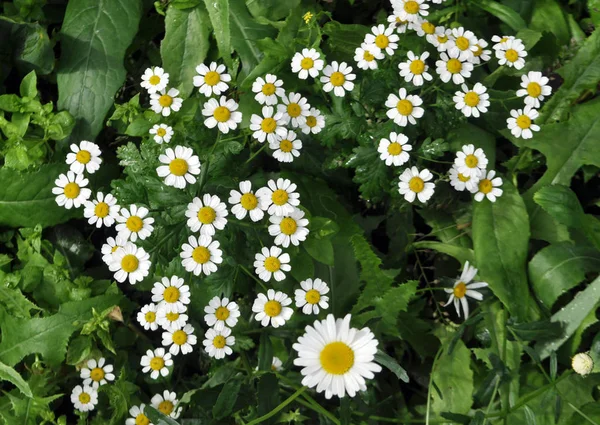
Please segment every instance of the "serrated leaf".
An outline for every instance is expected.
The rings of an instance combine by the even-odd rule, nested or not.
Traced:
[[[0,380],[8,381],[15,385],[26,397],[33,397],[32,391],[27,383],[23,379],[19,373],[13,368],[1,362],[0,363]]]
[[[99,391],[107,394],[110,407],[112,411],[109,424],[112,425],[122,424],[128,413],[129,408],[131,405],[131,397],[139,391],[139,388],[134,384],[126,380],[125,375],[125,370],[122,370],[117,380],[109,385],[104,385],[100,387]]]
[[[4,286],[0,286],[0,303],[12,316],[20,318],[30,318],[31,316],[30,311],[34,309],[37,310],[42,310],[26,297],[23,294],[19,289]]]

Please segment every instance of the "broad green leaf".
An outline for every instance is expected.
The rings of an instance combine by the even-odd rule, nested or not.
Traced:
[[[226,64],[230,69],[233,68],[233,63],[231,58],[232,32],[230,29],[230,13],[233,20],[234,11],[230,12],[230,0],[204,0],[205,5],[213,28],[214,34],[220,54]],[[239,0],[233,0],[233,4],[239,3],[245,7],[244,2]]]
[[[268,332],[263,332],[260,336],[259,350],[258,355],[258,369],[262,371],[271,371],[272,364],[273,358],[273,348]]]
[[[69,111],[77,121],[71,140],[77,141],[82,139],[93,140],[101,130],[107,113],[113,104],[115,94],[124,82],[126,73],[123,62],[125,53],[137,32],[142,10],[140,0],[99,0],[91,3],[86,0],[73,0],[68,2],[61,31],[61,56],[57,71],[57,81],[59,94],[58,107]]]
[[[70,365],[75,365],[83,361],[88,357],[91,352],[92,348],[92,338],[86,335],[80,335],[73,338],[69,343],[66,358],[66,363]]]
[[[301,2],[301,0],[288,0],[284,1],[278,0],[246,0],[246,5],[252,15],[256,18],[265,18],[271,21],[278,21],[288,16],[292,10],[296,8]]]
[[[487,282],[494,293],[503,303],[512,314],[522,320],[530,318],[531,297],[529,293],[526,271],[526,262],[528,250],[529,234],[529,221],[523,200],[512,184],[505,179],[502,187],[504,191],[503,195],[493,203],[485,199],[473,206],[473,242],[476,261],[475,265],[479,270],[479,278],[483,281]]]
[[[45,28],[37,23],[25,23],[21,24],[14,24],[11,42],[14,47],[14,53],[16,65],[25,72],[33,70],[42,75],[46,75],[52,72],[54,68],[55,57],[52,43]]]
[[[279,391],[279,381],[274,373],[267,373],[259,378],[257,386],[257,392],[258,406],[257,410],[258,416],[262,416],[270,412],[278,406],[280,402]],[[274,423],[274,420],[269,420],[265,423]]]
[[[146,405],[144,408],[144,413],[147,417],[152,423],[154,425],[179,425],[179,423],[174,419],[170,417],[165,415],[150,405]]]
[[[568,44],[570,37],[570,32],[568,23],[559,3],[555,0],[536,0],[534,6],[533,13],[529,27],[536,30],[543,31],[550,31],[555,35],[560,45]]]
[[[309,234],[308,238],[303,244],[303,246],[310,255],[317,261],[330,266],[334,266],[334,252],[333,245],[330,238],[326,238],[320,239],[313,237]]]
[[[331,21],[323,26],[323,33],[328,36],[327,45],[334,55],[343,57],[348,56],[353,57],[356,47],[362,43],[366,34],[369,32],[370,28],[364,25],[348,24],[342,24],[335,21]]]
[[[242,381],[239,379],[234,379],[225,383],[212,410],[213,416],[214,418],[219,419],[229,417],[232,412],[238,397],[240,390]]]
[[[585,415],[585,419],[577,412],[573,413],[568,421],[563,425],[573,425],[594,424],[592,423],[600,424],[600,404],[596,401],[582,405],[579,411]]]
[[[380,350],[378,350],[375,356],[375,362],[376,362],[384,366],[396,375],[398,379],[399,379],[406,383],[410,382],[409,377],[405,369],[400,366],[396,359],[390,356],[386,353]]]
[[[489,13],[495,16],[509,26],[515,31],[519,31],[527,27],[526,23],[520,15],[514,10],[509,7],[504,5],[499,2],[491,0],[481,0],[471,3],[485,10]]]
[[[467,261],[473,263],[475,259],[473,250],[472,249],[441,242],[431,241],[421,241],[419,242],[414,242],[412,246],[416,249],[431,249],[441,253],[449,255],[454,258],[462,264],[463,264]]]
[[[34,98],[38,95],[37,86],[37,77],[34,70],[25,76],[21,82],[20,87],[20,95],[23,97]]]
[[[472,248],[472,242],[469,237],[462,228],[468,226],[460,226],[460,222],[458,224],[450,213],[436,209],[419,209],[418,213],[432,229],[428,236],[432,236],[438,239],[442,242],[448,244],[466,248]]]
[[[26,397],[33,397],[32,391],[27,383],[15,369],[1,362],[0,363],[0,381],[8,381],[15,385]]]
[[[12,315],[19,318],[30,318],[31,316],[30,311],[34,309],[37,310],[42,310],[38,307],[26,297],[23,294],[18,288],[13,288],[3,285],[0,288],[0,305],[3,307]],[[5,278],[0,270],[0,280]]]
[[[598,28],[600,27],[600,0],[587,0],[587,4],[590,14],[592,20],[597,29]]]

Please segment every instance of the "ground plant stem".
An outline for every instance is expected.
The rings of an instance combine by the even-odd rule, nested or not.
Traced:
[[[285,407],[297,398],[305,391],[307,390],[307,387],[301,387],[293,394],[281,403],[270,412],[252,421],[247,423],[246,425],[255,425],[261,423],[275,415]]]

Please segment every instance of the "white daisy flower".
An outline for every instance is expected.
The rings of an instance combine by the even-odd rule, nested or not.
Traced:
[[[387,20],[390,25],[390,27],[395,28],[396,32],[396,33],[401,34],[406,33],[407,30],[410,23],[408,20],[401,19],[399,15],[394,13],[394,14],[388,16]]]
[[[478,50],[477,47],[478,39],[472,31],[466,30],[462,27],[452,28],[452,34],[453,38],[451,47],[449,49],[449,53],[452,53],[451,57],[456,57],[462,62],[471,60],[473,58],[474,52]]]
[[[296,133],[291,130],[285,130],[285,135],[283,132],[280,140],[276,140],[269,144],[270,149],[274,150],[273,157],[279,161],[288,163],[293,162],[294,158],[300,156],[300,151],[302,148],[302,142],[296,138]]]
[[[378,68],[377,60],[381,60],[385,57],[381,50],[374,44],[361,43],[361,46],[355,49],[355,54],[354,59],[357,63],[357,68],[365,70],[369,69],[373,70]]]
[[[419,37],[426,37],[435,34],[436,29],[435,25],[428,21],[422,18],[421,18],[409,23],[409,27],[415,31]]]
[[[172,276],[171,278],[163,277],[160,282],[155,282],[152,289],[152,301],[158,304],[159,307],[164,305],[169,311],[181,313],[187,311],[187,306],[190,302],[190,290],[189,286],[184,284],[184,279],[177,276]]]
[[[119,235],[114,238],[112,237],[108,237],[106,243],[102,245],[101,252],[103,256],[102,259],[107,266],[112,262],[113,255],[111,254],[115,253],[118,248],[124,247],[128,240]]]
[[[434,78],[427,72],[429,68],[425,61],[429,56],[429,52],[424,52],[421,56],[416,55],[411,51],[407,52],[408,60],[399,64],[400,76],[404,77],[406,82],[411,82],[416,86],[420,86],[424,84],[424,80],[430,81]]]
[[[471,116],[478,118],[480,114],[487,113],[490,104],[489,95],[487,92],[487,88],[478,82],[470,91],[465,83],[461,87],[462,91],[456,91],[453,99],[456,109],[460,110],[467,118]]]
[[[507,125],[513,136],[525,139],[529,139],[533,137],[533,131],[539,131],[540,127],[532,122],[539,117],[539,112],[535,109],[528,105],[526,105],[523,110],[519,109],[510,111],[511,117],[507,119]]]
[[[265,78],[259,77],[255,80],[252,86],[252,90],[255,94],[255,100],[262,105],[276,105],[278,102],[278,98],[282,98],[285,94],[285,91],[282,87],[284,82],[272,74],[267,74]]]
[[[324,61],[320,57],[320,53],[312,48],[310,49],[304,48],[301,53],[297,52],[292,59],[291,64],[292,73],[293,72],[298,74],[298,78],[303,80],[308,78],[309,74],[313,78],[317,77],[324,66]]]
[[[252,310],[255,314],[255,320],[259,321],[264,328],[270,324],[275,328],[279,327],[284,325],[286,321],[290,319],[293,313],[292,307],[286,307],[292,303],[292,300],[284,293],[280,291],[274,291],[273,289],[269,289],[266,294],[259,293],[253,303]]]
[[[82,174],[85,170],[90,174],[95,173],[100,167],[102,160],[100,157],[101,151],[97,144],[85,140],[80,142],[79,147],[76,143],[70,145],[71,152],[68,153],[66,157],[66,162],[70,167],[71,171],[77,174]]]
[[[325,126],[325,118],[320,111],[314,108],[310,108],[309,114],[306,118],[305,123],[301,126],[301,130],[305,135],[310,133],[315,134],[320,133]]]
[[[323,72],[324,75],[319,80],[324,83],[323,90],[326,92],[330,92],[333,90],[335,96],[341,97],[345,96],[346,91],[352,91],[354,88],[354,82],[356,75],[351,73],[353,68],[344,62],[339,63],[334,60],[331,64],[326,66]]]
[[[134,242],[139,238],[139,239],[143,240],[150,236],[154,229],[152,225],[154,222],[154,218],[148,217],[149,211],[146,207],[138,207],[132,204],[129,209],[122,207],[119,214],[116,218],[117,224],[116,229],[120,236],[125,239]]]
[[[188,243],[183,243],[180,255],[182,259],[182,264],[186,271],[191,272],[197,276],[203,273],[207,276],[217,271],[217,264],[222,264],[222,252],[219,248],[220,244],[218,241],[213,241],[211,237],[206,235],[200,235],[199,237],[189,236]]]
[[[484,282],[476,282],[470,283],[476,275],[478,270],[470,265],[468,261],[466,261],[461,276],[455,281],[453,289],[446,288],[444,289],[446,293],[451,294],[445,305],[445,307],[453,303],[455,307],[458,316],[461,317],[459,306],[461,303],[464,313],[464,318],[467,319],[469,315],[469,308],[467,300],[467,296],[479,301],[483,300],[483,296],[480,292],[473,290],[480,288],[486,287],[489,285]]]
[[[304,241],[310,232],[306,227],[310,222],[304,217],[304,213],[305,212],[296,207],[291,214],[286,214],[282,216],[277,215],[273,215],[269,218],[270,224],[268,228],[269,234],[275,237],[275,244],[287,248],[290,244],[298,246],[300,242]]]
[[[144,305],[137,315],[137,320],[142,327],[146,330],[157,330],[159,325],[157,318],[157,306],[153,302],[148,304]]]
[[[300,204],[299,195],[296,191],[297,186],[288,179],[278,178],[277,181],[271,179],[267,182],[267,186],[259,189],[256,194],[262,204],[264,209],[268,209],[268,214],[281,216],[292,213]]]
[[[242,119],[242,113],[237,110],[239,106],[234,100],[221,96],[219,101],[211,98],[205,104],[204,102],[202,113],[206,118],[204,122],[205,126],[212,129],[217,126],[222,133],[226,134],[231,130],[235,130]]]
[[[525,58],[527,55],[524,44],[518,39],[514,39],[502,43],[500,48],[496,50],[496,57],[498,60],[499,65],[505,65],[509,67],[513,67],[518,70],[522,69],[525,65]]]
[[[260,279],[266,282],[270,281],[273,276],[277,282],[284,280],[285,276],[284,272],[288,272],[292,269],[289,264],[290,260],[289,254],[283,252],[281,248],[274,246],[270,248],[263,247],[260,253],[255,254],[254,268],[255,266],[255,273],[258,275]]]
[[[109,270],[114,273],[114,279],[121,283],[128,279],[129,283],[133,285],[142,280],[149,274],[149,269],[151,265],[149,254],[142,248],[137,246],[131,242],[127,242],[124,247],[118,248],[113,255],[112,261],[109,265]]]
[[[82,386],[78,384],[73,390],[71,396],[71,401],[76,409],[81,412],[88,412],[93,410],[98,402],[98,394],[97,390],[87,385]]]
[[[389,140],[385,138],[381,139],[378,147],[378,151],[380,154],[380,159],[384,161],[387,166],[400,166],[404,164],[408,161],[410,156],[408,152],[412,150],[412,146],[408,142],[408,137],[403,134],[392,132],[389,137]]]
[[[285,125],[289,125],[291,123],[292,128],[296,128],[303,125],[309,113],[310,107],[306,98],[301,96],[302,95],[298,93],[291,92],[287,95],[284,94],[281,98],[282,103],[277,106],[277,112],[282,114],[281,119]],[[263,111],[263,115],[265,115],[264,110]]]
[[[209,356],[218,359],[222,359],[234,353],[231,347],[235,344],[235,337],[231,335],[231,329],[226,327],[222,328],[224,329],[218,330],[211,328],[206,331],[203,343],[205,350]]]
[[[126,425],[152,425],[151,421],[147,417],[144,413],[145,404],[141,403],[140,406],[132,406],[129,410],[129,414],[132,416],[126,420]]]
[[[271,370],[274,372],[279,372],[283,370],[283,362],[278,357],[274,356],[272,360]]]
[[[552,87],[548,84],[549,80],[547,77],[543,76],[541,72],[531,71],[526,75],[522,76],[521,89],[516,92],[516,95],[520,97],[525,97],[525,104],[535,108],[540,108],[540,102],[552,93]]]
[[[478,183],[478,190],[474,197],[476,202],[481,202],[485,197],[492,202],[495,202],[498,197],[502,196],[503,190],[499,188],[503,183],[502,179],[499,177],[495,177],[495,170],[490,170],[486,175],[485,170],[482,174],[480,179]]]
[[[180,189],[184,189],[188,183],[192,184],[196,183],[196,175],[200,174],[200,169],[201,165],[198,156],[196,156],[191,148],[182,146],[175,146],[175,149],[167,148],[164,154],[159,155],[159,161],[163,164],[156,169],[159,177],[164,178],[164,182],[167,186],[171,186]]]
[[[226,71],[225,65],[214,62],[211,62],[209,66],[202,64],[198,65],[196,68],[197,75],[193,77],[193,85],[199,88],[199,92],[208,97],[212,96],[213,94],[217,96],[226,91],[229,87],[227,83],[231,81],[231,76]]]
[[[162,333],[162,345],[165,347],[169,347],[169,352],[173,355],[178,355],[181,350],[183,356],[193,351],[193,345],[197,344],[197,339],[194,333],[193,325],[187,324],[183,327],[172,331],[167,331]]]
[[[172,127],[165,124],[155,124],[149,131],[150,134],[153,135],[153,139],[156,143],[160,144],[165,143],[169,143],[174,133]]]
[[[285,131],[283,116],[283,112],[276,112],[272,106],[263,106],[262,111],[262,117],[256,114],[251,115],[251,122],[249,127],[253,132],[253,137],[261,143],[264,143],[266,139],[270,143],[280,137]]]
[[[303,313],[308,315],[313,314],[317,314],[320,312],[320,308],[326,310],[329,306],[328,302],[329,297],[325,295],[329,292],[329,288],[327,284],[320,279],[316,278],[313,283],[313,279],[307,279],[300,282],[301,289],[295,289],[295,301],[296,307],[301,308]]]
[[[416,124],[416,118],[421,118],[424,114],[424,109],[420,106],[423,102],[419,96],[415,95],[408,95],[405,88],[401,88],[399,91],[399,96],[392,94],[389,95],[384,106],[390,108],[387,112],[388,118],[393,119],[396,124],[404,127],[409,124],[407,123]]]
[[[435,30],[434,34],[427,34],[426,39],[429,43],[435,47],[440,52],[444,52],[448,50],[453,44],[453,38],[451,29],[447,29],[442,26],[437,26]]]
[[[398,185],[400,194],[404,196],[405,200],[412,203],[417,197],[420,202],[424,203],[432,197],[435,188],[435,184],[429,181],[434,177],[426,168],[419,172],[417,167],[407,168],[400,176]]]
[[[251,182],[247,180],[240,182],[239,187],[240,191],[235,190],[231,190],[228,201],[232,206],[231,212],[235,215],[238,220],[242,220],[248,213],[252,221],[256,222],[261,220],[264,216],[264,212],[268,207],[261,198],[257,197],[252,190]]]
[[[164,89],[156,93],[151,94],[150,101],[151,108],[155,113],[160,114],[165,117],[170,115],[172,111],[175,112],[179,111],[182,105],[183,100],[179,96],[179,90],[172,88],[167,91]]]
[[[175,409],[178,403],[177,396],[175,392],[171,392],[168,390],[164,390],[162,396],[161,394],[157,394],[152,397],[151,402],[152,406],[159,411],[165,415],[177,419],[180,415],[182,407]]]
[[[160,376],[166,377],[169,373],[169,367],[173,366],[172,355],[163,348],[161,347],[154,350],[147,350],[146,355],[142,356],[140,363],[143,368],[141,372],[146,373],[150,372],[151,379],[156,379]]]
[[[104,226],[111,227],[114,223],[119,213],[120,206],[117,204],[117,200],[110,194],[105,195],[101,192],[98,192],[95,200],[84,202],[84,217],[88,219],[88,224],[95,224],[97,228]]]
[[[505,50],[505,46],[504,43],[515,40],[521,41],[520,39],[516,39],[516,37],[512,36],[500,36],[494,35],[492,38],[492,42],[495,43],[492,47],[493,47],[494,51],[503,50]]]
[[[472,193],[477,192],[480,175],[481,171],[474,172],[467,176],[459,172],[458,168],[454,164],[450,170],[449,175],[450,179],[450,183],[453,188],[458,191],[464,191],[465,189]]]
[[[418,20],[421,16],[426,16],[430,13],[428,12],[429,6],[425,0],[399,0],[392,3],[393,9],[394,7],[394,12],[401,20],[405,20],[411,22]]]
[[[476,45],[476,49],[473,53],[473,57],[469,61],[476,65],[477,65],[490,60],[491,58],[491,50],[487,50],[488,43],[483,39],[479,39]]]
[[[221,330],[227,326],[228,327],[232,328],[236,325],[241,314],[238,304],[225,297],[223,298],[216,296],[210,300],[208,305],[204,309],[205,314],[204,319],[207,325],[214,328],[216,330]]]
[[[313,325],[305,327],[305,334],[299,337],[293,348],[299,355],[294,361],[294,365],[302,367],[301,373],[304,377],[301,383],[310,388],[315,388],[318,393],[325,392],[325,396],[328,400],[333,396],[344,397],[346,393],[351,397],[355,396],[357,392],[366,390],[366,379],[374,379],[374,373],[380,372],[382,368],[373,361],[377,350],[378,342],[369,328],[356,329],[350,327],[351,314],[346,315],[343,319],[336,319],[330,313],[325,320],[315,321]]]
[[[78,208],[91,197],[91,190],[86,187],[90,181],[86,178],[84,178],[83,174],[76,174],[69,170],[66,175],[61,173],[55,181],[55,186],[52,190],[53,195],[57,195],[55,201],[59,206],[63,206],[67,209]]]
[[[470,77],[473,69],[473,64],[469,62],[464,62],[458,59],[459,52],[442,52],[440,55],[441,60],[436,61],[436,70],[443,82],[448,82],[452,80],[454,84],[460,84],[464,83],[465,79]]]
[[[105,364],[107,360],[103,357],[97,361],[94,359],[89,359],[86,364],[87,367],[81,367],[80,376],[83,380],[84,386],[90,386],[95,389],[102,385],[106,384],[110,381],[115,381],[115,376],[113,373],[113,365]]]
[[[152,68],[147,68],[142,76],[141,86],[147,90],[149,94],[152,94],[164,90],[167,86],[169,82],[169,73],[164,72],[163,68],[159,67]]]
[[[369,33],[365,36],[364,43],[368,45],[374,45],[382,51],[385,51],[388,55],[392,56],[398,47],[399,36],[396,34],[394,34],[394,28],[390,26],[388,27],[382,24],[380,24],[371,28],[371,33]]]
[[[186,314],[174,311],[172,311],[168,306],[164,305],[160,305],[157,309],[156,318],[159,326],[164,330],[169,332],[173,332],[184,327],[187,323],[189,318]]]
[[[200,232],[201,235],[213,236],[217,230],[223,230],[227,222],[227,218],[228,212],[226,204],[216,195],[204,194],[202,199],[195,197],[191,203],[187,207],[185,215],[188,217],[187,224],[193,232]]]
[[[466,176],[479,175],[481,171],[485,170],[488,164],[488,160],[482,148],[475,149],[473,144],[463,145],[461,151],[457,152],[454,164],[459,172]]]

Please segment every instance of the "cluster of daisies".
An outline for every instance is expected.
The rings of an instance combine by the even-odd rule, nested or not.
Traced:
[[[83,380],[82,385],[77,385],[72,391],[71,396],[71,400],[75,408],[81,412],[85,412],[92,411],[98,402],[98,390],[99,386],[104,385],[111,381],[115,381],[115,376],[113,373],[113,365],[106,364],[106,359],[102,357],[98,360],[92,359],[87,360],[86,366],[81,368],[80,372],[80,376]]]

